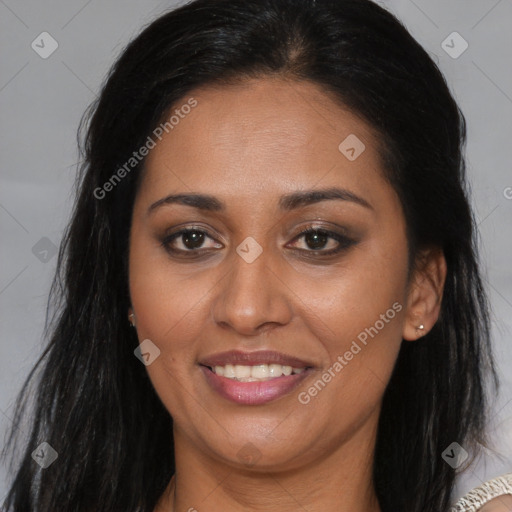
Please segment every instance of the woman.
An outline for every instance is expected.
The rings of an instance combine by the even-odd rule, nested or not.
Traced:
[[[58,273],[53,290],[59,308],[48,348],[39,362],[43,369],[30,441],[6,502],[7,510],[82,511],[171,511],[311,510],[365,512],[436,512],[449,510],[455,473],[485,440],[485,375],[494,379],[487,305],[478,270],[473,219],[467,197],[462,150],[465,137],[464,119],[436,65],[391,14],[368,0],[197,0],[157,19],[128,46],[113,68],[90,118],[75,213],[60,252]],[[477,506],[505,507],[509,485],[505,476],[498,491],[486,491]],[[21,397],[15,420],[20,423],[24,404]]]

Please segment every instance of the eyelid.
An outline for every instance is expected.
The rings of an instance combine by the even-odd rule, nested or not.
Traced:
[[[209,231],[203,227],[192,224],[190,225],[182,225],[176,230],[167,230],[161,239],[161,245],[166,251],[172,254],[195,254],[199,255],[205,252],[209,252],[213,249],[219,249],[217,248],[203,248],[184,250],[186,249],[175,249],[171,247],[171,243],[175,240],[180,238],[184,234],[191,232],[198,232],[203,234],[214,242],[223,245],[222,242],[219,242],[216,237],[212,236]]]
[[[335,230],[312,221],[311,223],[303,227],[288,243],[296,241],[310,233],[320,233],[329,238],[336,241],[339,246],[333,249],[326,250],[322,248],[318,249],[295,249],[306,255],[322,256],[326,256],[334,255],[343,251],[356,244],[359,241],[347,234],[345,229],[340,226]],[[188,255],[184,257],[199,257],[214,250],[221,249],[224,247],[201,247],[194,249],[177,249],[171,247],[171,243],[186,233],[197,232],[202,234],[214,242],[223,245],[223,243],[218,241],[217,237],[211,235],[209,230],[201,226],[193,224],[188,225],[179,225],[179,229],[171,231],[169,234],[164,235],[161,244],[167,252],[176,255]]]
[[[337,248],[329,250],[320,249],[316,250],[312,249],[298,249],[304,253],[318,254],[326,256],[330,255],[334,255],[358,243],[358,240],[348,234],[339,232],[321,225],[313,223],[302,228],[300,232],[293,237],[291,241],[293,242],[301,238],[310,233],[315,233],[320,232],[329,238],[334,239],[338,244]],[[340,228],[342,232],[346,230]]]

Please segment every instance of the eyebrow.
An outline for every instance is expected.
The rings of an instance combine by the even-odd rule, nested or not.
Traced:
[[[351,202],[372,210],[373,208],[368,201],[348,190],[334,187],[323,189],[314,189],[295,192],[281,196],[278,203],[281,210],[288,211],[327,200],[339,200]],[[226,210],[226,205],[212,195],[196,193],[189,193],[185,194],[171,194],[157,201],[150,206],[147,214],[151,213],[163,205],[174,204],[179,204],[188,206],[207,211],[222,212]]]

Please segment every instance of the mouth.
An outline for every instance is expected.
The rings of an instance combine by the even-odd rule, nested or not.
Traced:
[[[263,382],[285,376],[300,374],[310,367],[299,367],[295,368],[289,365],[273,364],[262,364],[250,366],[248,365],[236,365],[228,364],[224,366],[219,365],[211,367],[207,367],[214,373],[219,376],[234,380],[240,382]]]
[[[306,378],[314,371],[314,367],[309,363],[293,357],[274,352],[261,352],[247,353],[232,351],[213,356],[201,361],[200,367],[210,388],[224,399],[240,405],[261,405],[279,399],[289,394]]]

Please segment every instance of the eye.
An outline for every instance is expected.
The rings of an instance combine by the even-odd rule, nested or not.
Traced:
[[[172,253],[181,253],[204,252],[198,249],[204,249],[221,248],[223,245],[218,243],[203,230],[194,228],[187,228],[179,231],[168,236],[162,241],[162,245],[166,248],[166,250]],[[204,247],[205,242],[209,239],[217,243],[208,247]]]
[[[342,234],[320,228],[308,227],[299,233],[294,239],[295,240],[303,239],[308,249],[300,249],[306,252],[317,253],[321,255],[330,255],[335,254],[354,245],[356,241]]]
[[[217,242],[202,229],[191,227],[190,228],[182,229],[165,237],[162,241],[162,246],[170,253],[176,255],[199,256],[211,249],[223,248],[223,245]],[[325,229],[312,227],[308,227],[299,233],[294,239],[294,242],[303,238],[306,245],[306,249],[298,249],[304,252],[318,254],[325,256],[336,254],[356,243],[356,241],[344,235]],[[205,247],[205,243],[211,239],[210,245]]]

